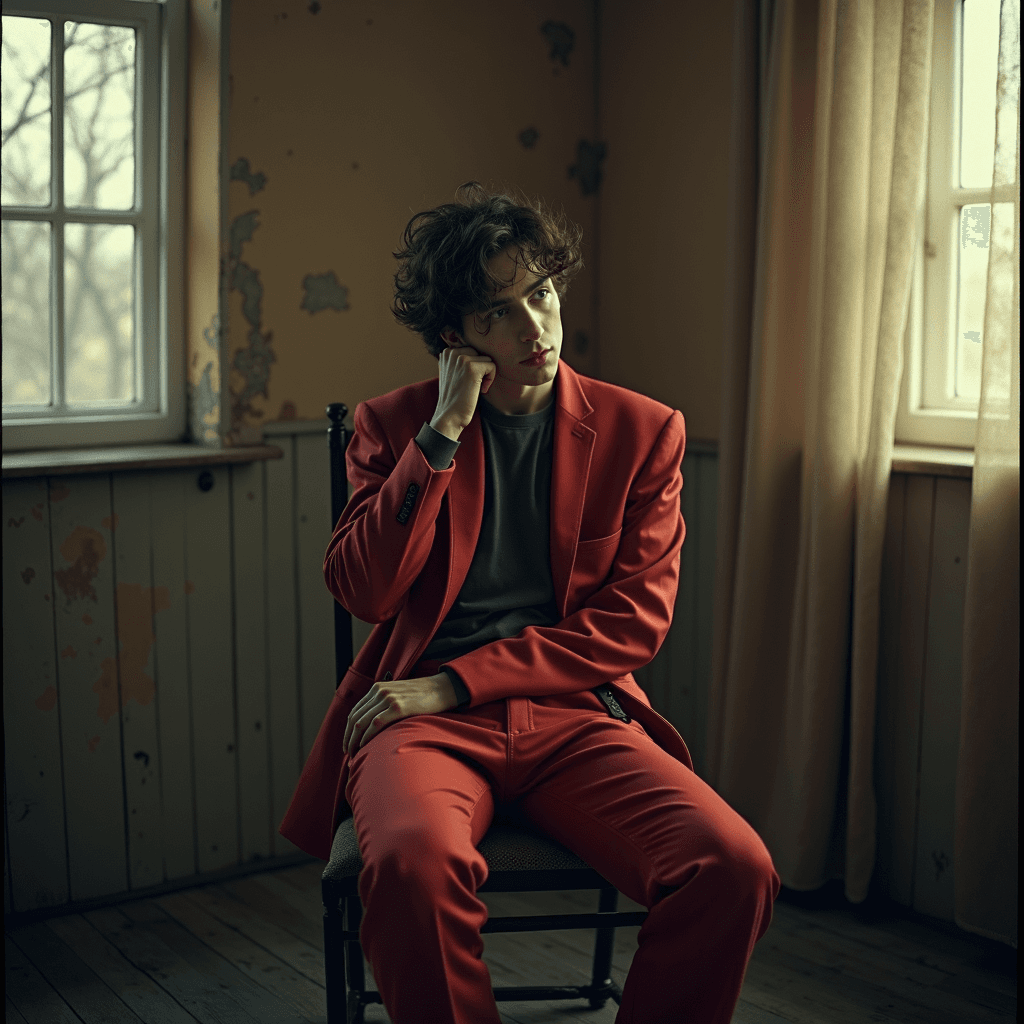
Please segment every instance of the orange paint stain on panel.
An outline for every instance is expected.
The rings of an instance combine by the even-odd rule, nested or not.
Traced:
[[[93,690],[99,698],[97,714],[105,723],[118,712],[118,667],[120,671],[120,706],[124,707],[132,698],[142,705],[147,705],[152,701],[155,691],[155,682],[145,671],[155,637],[153,629],[153,618],[156,612],[171,608],[170,596],[168,587],[147,588],[138,584],[120,583],[117,588],[118,630],[119,659],[105,658],[101,664],[101,675],[94,685]]]
[[[90,625],[93,623],[93,619],[87,613],[82,615],[82,623],[86,625]]]
[[[57,693],[56,689],[53,685],[49,685],[44,690],[43,694],[34,702],[36,707],[40,710],[46,712],[53,710],[57,702]]]
[[[69,657],[73,658],[77,656],[77,652],[73,646],[69,644],[60,653],[61,660]]]
[[[94,752],[100,742],[101,736],[95,736],[87,741],[87,745],[89,753]]]
[[[195,592],[195,585],[191,580],[186,580],[184,584],[184,591],[186,595],[190,595]]]
[[[61,501],[66,499],[71,493],[70,488],[64,484],[51,486],[50,495],[50,501]]]
[[[100,563],[107,553],[106,542],[98,530],[84,526],[78,526],[64,541],[59,549],[66,562],[72,563],[70,568],[55,571],[54,576],[60,588],[68,599],[86,598],[98,603],[98,597],[92,585],[92,581],[98,573]]]
[[[43,517],[42,513],[43,503],[38,503],[32,507],[30,511],[33,517],[38,521],[42,521]]]
[[[118,514],[115,513],[110,516],[104,517],[101,521],[101,525],[105,528],[113,531],[117,528],[119,519]]]

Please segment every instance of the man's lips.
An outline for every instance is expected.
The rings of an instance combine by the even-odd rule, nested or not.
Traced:
[[[530,357],[521,361],[521,364],[527,364],[540,361],[552,350],[548,347],[535,353]]]

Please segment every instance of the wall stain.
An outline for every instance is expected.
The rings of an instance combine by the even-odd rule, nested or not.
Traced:
[[[101,737],[97,735],[88,740],[87,743],[88,752],[91,753],[95,751],[100,741]]]
[[[91,625],[93,622],[92,618],[87,613],[82,615],[82,623],[86,625]]]
[[[23,581],[26,585],[30,584],[36,574],[33,567],[26,567],[20,574]]]
[[[61,484],[59,485],[51,485],[50,496],[50,501],[62,501],[71,495],[71,489],[67,485]]]
[[[54,577],[69,602],[77,598],[87,598],[98,603],[98,598],[92,583],[99,570],[99,564],[105,556],[107,550],[104,538],[98,531],[90,527],[78,526],[65,540],[61,546],[60,551],[65,560],[72,563],[71,568],[54,571]]]
[[[518,139],[524,148],[531,149],[535,145],[539,138],[539,131],[533,127],[528,127],[518,134]]]
[[[219,362],[220,354],[220,322],[218,314],[214,314],[208,327],[203,329],[203,338],[214,355],[207,357],[207,361],[198,379],[194,379],[194,372],[190,373],[190,379],[188,383],[188,402],[190,435],[194,441],[210,444],[217,442],[220,410],[219,399],[212,383],[212,375],[214,367],[214,356]],[[198,352],[194,352],[192,358],[192,371],[198,363],[200,356]]]
[[[101,525],[108,530],[113,531],[117,529],[119,518],[118,514],[115,513],[110,516],[104,517],[101,521]]]
[[[592,144],[586,140],[580,140],[577,149],[577,162],[569,168],[569,178],[577,177],[580,181],[582,196],[594,195],[599,190],[602,176],[602,164],[607,152],[606,144],[602,142],[596,142]]]
[[[44,690],[42,695],[34,702],[36,707],[40,710],[46,712],[53,710],[57,702],[57,693],[56,689],[53,685],[49,685]]]
[[[290,400],[283,401],[277,417],[278,421],[285,420],[295,420],[297,417],[297,408],[295,403]]]
[[[155,639],[153,621],[156,613],[171,607],[169,588],[160,586],[151,588],[129,583],[119,583],[117,589],[117,606],[118,614],[117,633],[119,654],[117,658],[105,658],[101,664],[101,675],[92,688],[99,698],[97,714],[106,724],[118,711],[118,670],[120,673],[120,707],[125,707],[131,699],[144,706],[151,702],[155,693],[155,682],[145,671]]]
[[[196,587],[194,583],[190,580],[186,580],[184,584],[184,592],[186,595],[190,595],[195,592]]]
[[[77,657],[77,652],[73,646],[69,644],[60,653],[61,659]]]
[[[349,309],[347,287],[339,283],[333,270],[320,275],[306,275],[302,282],[305,293],[300,308],[308,310],[311,315],[324,309],[331,308],[340,311]]]
[[[248,335],[248,347],[237,349],[232,360],[232,369],[243,378],[239,390],[232,389],[231,430],[241,427],[244,416],[259,418],[264,412],[252,406],[252,399],[259,395],[267,397],[271,364],[277,360],[271,347],[272,333],[262,331],[261,312],[263,289],[258,272],[242,260],[243,246],[250,241],[259,225],[259,210],[251,210],[236,217],[231,225],[227,271],[229,290],[239,292],[242,297],[242,313],[250,328]]]
[[[143,762],[143,767],[148,769],[150,762],[150,756],[147,752],[139,750],[135,752],[133,756],[134,759]]]
[[[43,517],[42,511],[43,507],[43,503],[39,503],[32,507],[30,511],[32,516],[38,521],[42,521]]]
[[[8,527],[19,528],[23,524],[25,520],[24,516],[17,519],[9,518],[8,523]]]
[[[261,172],[252,172],[247,158],[241,157],[230,167],[230,179],[243,182],[248,185],[250,197],[263,189],[266,183],[266,175]]]
[[[548,20],[542,25],[540,29],[550,46],[550,59],[554,61],[560,61],[564,67],[569,67],[569,56],[574,46],[575,38],[574,30],[567,23]]]

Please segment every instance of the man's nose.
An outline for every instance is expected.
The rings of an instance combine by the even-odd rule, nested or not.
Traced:
[[[527,308],[525,314],[520,330],[521,340],[531,342],[536,340],[542,335],[540,312]]]

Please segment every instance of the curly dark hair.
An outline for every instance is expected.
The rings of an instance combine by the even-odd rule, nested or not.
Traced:
[[[463,317],[486,306],[495,292],[510,285],[489,272],[488,262],[495,256],[510,249],[518,270],[520,264],[534,273],[550,276],[558,294],[563,297],[573,277],[583,267],[581,228],[549,210],[540,200],[532,201],[521,196],[490,192],[477,182],[469,182],[456,189],[456,201],[415,215],[405,228],[402,248],[393,254],[400,264],[395,276],[395,299],[391,310],[398,321],[421,335],[430,353],[438,358],[446,346],[440,335],[446,329],[462,330]],[[479,328],[485,334],[490,323]]]

